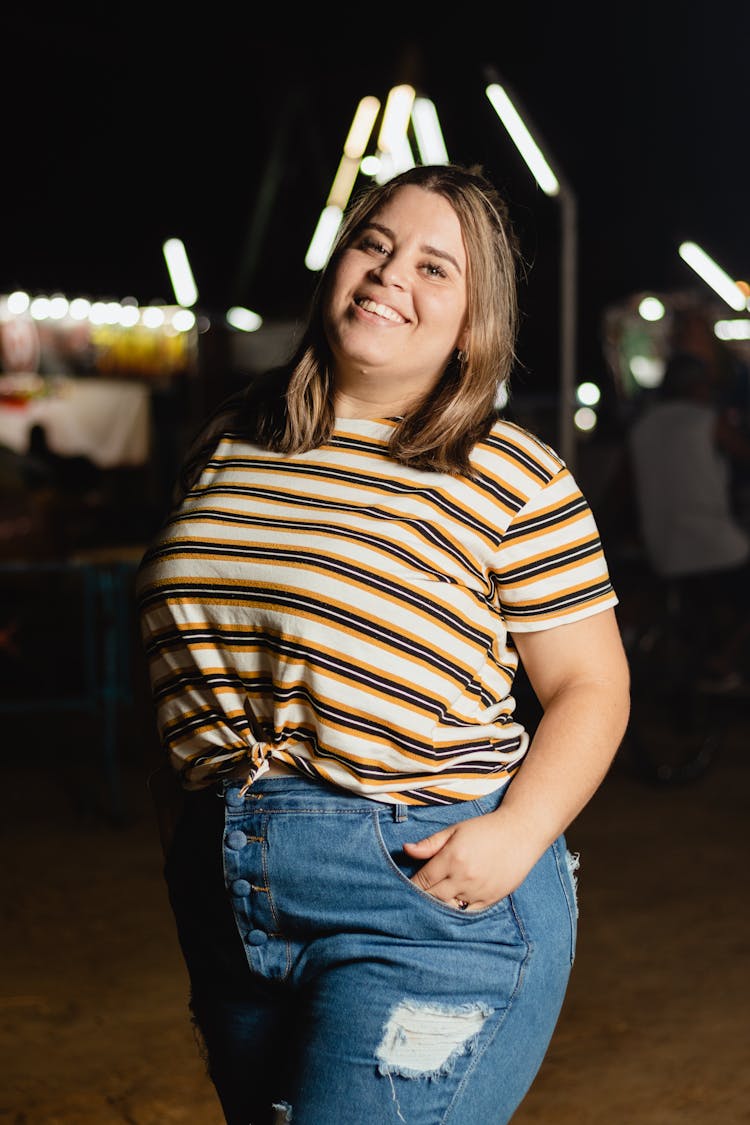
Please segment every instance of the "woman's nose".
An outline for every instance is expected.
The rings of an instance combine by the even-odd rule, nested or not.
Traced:
[[[405,270],[402,261],[392,256],[376,266],[373,272],[383,285],[391,286],[403,287],[405,282]]]

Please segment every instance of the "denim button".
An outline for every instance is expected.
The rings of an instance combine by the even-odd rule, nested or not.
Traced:
[[[268,939],[268,935],[264,932],[257,929],[252,929],[247,935],[246,939],[249,945],[258,946],[264,944]]]
[[[226,802],[231,806],[237,806],[243,804],[244,800],[243,796],[241,796],[240,787],[237,787],[226,790]]]
[[[239,830],[234,830],[227,835],[226,839],[226,843],[229,848],[233,850],[239,850],[245,847],[247,843],[247,838],[245,833]]]
[[[251,885],[246,879],[236,879],[231,885],[232,894],[239,897],[243,897],[249,895],[251,890]]]

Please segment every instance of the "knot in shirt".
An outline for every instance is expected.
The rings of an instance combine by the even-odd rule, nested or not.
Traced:
[[[273,748],[272,744],[264,741],[253,741],[246,754],[250,758],[251,766],[245,784],[240,791],[240,796],[244,797],[256,779],[268,771],[270,767],[269,761]]]

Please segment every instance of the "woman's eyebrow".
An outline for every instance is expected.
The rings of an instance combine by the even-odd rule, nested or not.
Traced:
[[[462,272],[458,262],[453,255],[428,244],[420,246],[422,252],[450,262],[455,268],[460,276]],[[375,229],[391,240],[395,240],[395,234],[391,229],[377,222],[369,221],[363,225],[363,230],[370,229]]]

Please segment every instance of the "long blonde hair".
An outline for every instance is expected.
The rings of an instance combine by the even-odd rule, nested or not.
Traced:
[[[508,379],[514,362],[518,319],[517,290],[518,246],[503,199],[482,173],[455,165],[418,166],[358,195],[346,215],[330,258],[314,295],[306,330],[290,362],[253,385],[246,396],[242,429],[257,443],[278,452],[292,454],[314,449],[329,439],[334,427],[334,418],[331,356],[323,325],[323,311],[332,274],[339,257],[369,218],[403,186],[414,185],[442,196],[452,205],[460,222],[467,255],[467,287],[468,341],[462,353],[455,353],[435,387],[396,424],[388,448],[395,461],[415,468],[454,473],[471,473],[469,455],[475,443],[487,434],[496,416],[495,404],[499,387]]]

